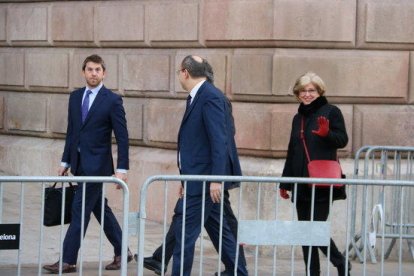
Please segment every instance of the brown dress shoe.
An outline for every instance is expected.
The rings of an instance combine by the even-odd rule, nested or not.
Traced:
[[[59,274],[59,261],[51,265],[44,265],[43,268],[49,272],[53,274]],[[76,272],[76,265],[71,265],[67,263],[62,263],[62,274],[65,273],[69,273]]]
[[[114,256],[114,259],[112,263],[108,264],[105,268],[107,270],[119,270],[121,267],[121,256]],[[131,262],[133,258],[133,257],[132,253],[128,250],[128,252],[127,263]]]

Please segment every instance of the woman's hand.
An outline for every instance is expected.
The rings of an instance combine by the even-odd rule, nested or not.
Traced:
[[[321,137],[325,137],[328,135],[329,131],[329,121],[326,117],[322,116],[321,116],[317,118],[318,122],[318,126],[319,126],[318,130],[312,130],[312,133]]]
[[[284,199],[289,199],[290,196],[289,195],[287,190],[283,189],[279,189],[280,196]]]

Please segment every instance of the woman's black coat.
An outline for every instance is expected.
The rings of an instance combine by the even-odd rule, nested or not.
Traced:
[[[304,135],[311,161],[312,160],[337,160],[337,149],[345,147],[348,141],[343,115],[338,107],[328,104],[326,98],[321,96],[308,105],[300,104],[298,112],[293,118],[291,134],[288,148],[288,152],[282,176],[287,177],[308,177],[307,165],[308,161],[304,149],[303,143],[300,138],[301,122],[303,116],[304,120]],[[327,137],[321,137],[312,133],[312,130],[316,130],[319,128],[317,118],[324,115],[329,121],[329,131]],[[310,201],[312,189],[306,184],[297,184],[297,201]],[[329,201],[329,189],[325,188],[316,188],[315,201]],[[292,202],[294,198],[293,194],[294,190],[294,184],[281,183],[280,188],[292,191]]]

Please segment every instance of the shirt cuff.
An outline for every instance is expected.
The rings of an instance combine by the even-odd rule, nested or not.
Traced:
[[[124,169],[116,169],[116,172],[127,174],[128,170]]]
[[[65,162],[61,162],[60,164],[61,166],[66,168],[70,168],[70,164],[69,164]]]

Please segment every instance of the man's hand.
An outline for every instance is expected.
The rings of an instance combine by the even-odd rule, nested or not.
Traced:
[[[279,191],[280,195],[283,199],[289,199],[290,195],[289,197],[288,191],[284,189],[280,189]]]
[[[58,176],[67,176],[68,174],[68,168],[63,166],[60,166],[58,169]]]
[[[211,183],[210,184],[210,196],[214,204],[215,203],[219,203],[221,198],[221,183],[213,182]]]
[[[180,199],[181,198],[184,196],[184,187],[181,185],[180,185],[178,193]]]
[[[127,182],[127,175],[126,173],[116,172],[115,175],[115,177],[125,182],[126,184]],[[121,185],[117,184],[116,190],[117,189],[121,189]]]

